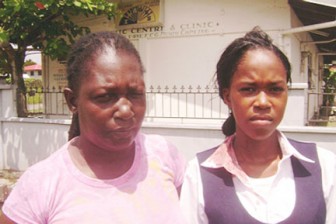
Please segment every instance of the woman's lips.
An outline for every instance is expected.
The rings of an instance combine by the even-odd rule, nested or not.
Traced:
[[[272,121],[273,120],[271,116],[267,116],[263,115],[264,116],[258,115],[256,116],[251,117],[251,119],[249,120],[254,121],[260,120],[263,121]]]
[[[251,120],[253,124],[264,125],[272,123],[273,120],[272,117],[268,116],[253,116],[252,118],[251,116],[250,122]]]

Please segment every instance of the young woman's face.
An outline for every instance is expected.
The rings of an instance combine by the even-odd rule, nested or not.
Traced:
[[[146,107],[145,86],[142,71],[139,63],[135,56],[129,54],[122,51],[116,53],[114,49],[109,48],[103,53],[96,57],[91,63],[89,68],[90,74],[82,80],[77,100],[77,108],[79,116],[80,128],[81,137],[85,138],[95,145],[104,149],[111,150],[122,150],[133,145],[135,137],[140,129],[144,116]]]
[[[282,120],[285,110],[288,94],[286,70],[280,59],[271,51],[263,49],[248,50],[241,60],[232,78],[230,88],[223,91],[223,95],[224,101],[232,111],[236,121],[236,133],[246,135],[255,140],[261,140],[266,138],[273,134],[276,128]]]

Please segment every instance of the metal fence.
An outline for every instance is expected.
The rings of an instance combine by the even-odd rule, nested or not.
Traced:
[[[54,87],[50,88],[42,88],[32,87],[27,89],[26,99],[28,113],[30,117],[43,117],[47,118],[52,117],[70,117],[71,113],[68,108],[63,94],[63,89]]]
[[[200,86],[195,87],[189,86],[188,87],[182,86],[178,87],[176,86],[170,87],[166,86],[163,88],[160,86],[150,86],[146,92],[147,102],[146,119],[150,120],[159,119],[181,119],[179,120],[196,119],[198,120],[203,119],[207,120],[211,119],[214,120],[218,119],[222,120],[227,116],[228,112],[227,108],[218,95],[218,88],[214,87],[206,86],[203,88]],[[43,117],[47,118],[54,117],[70,117],[71,115],[63,95],[63,88],[29,88],[27,91],[27,108],[31,117]]]
[[[195,87],[189,86],[171,87],[151,86],[146,90],[147,102],[147,108],[145,118],[149,121],[163,120],[168,121],[176,121],[183,122],[187,120],[196,121],[204,120],[208,122],[210,120],[222,120],[226,118],[228,114],[228,109],[221,100],[218,94],[218,89],[215,85],[214,87],[206,86],[203,88],[200,86]],[[71,115],[63,95],[63,88],[29,88],[27,91],[27,108],[31,117],[52,118],[69,118]],[[308,93],[307,106],[307,125],[314,126],[336,126],[336,93],[312,93]]]

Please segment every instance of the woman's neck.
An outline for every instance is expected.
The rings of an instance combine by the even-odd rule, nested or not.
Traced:
[[[276,132],[267,138],[262,140],[256,140],[240,135],[236,135],[234,141],[233,146],[238,163],[248,176],[256,178],[267,177],[274,175],[276,173],[278,164],[282,157],[282,152],[279,143],[277,134]]]
[[[77,141],[73,142],[69,150],[72,159],[77,168],[85,174],[91,177],[101,179],[111,179],[116,178],[122,175],[128,171],[131,167],[133,163],[135,156],[135,143],[129,147],[123,150],[113,151],[106,150],[98,148],[93,145],[81,140],[80,136]]]

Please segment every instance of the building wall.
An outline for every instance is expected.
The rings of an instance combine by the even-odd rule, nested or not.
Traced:
[[[196,86],[212,85],[216,64],[225,47],[235,38],[241,36],[258,24],[264,29],[279,43],[279,31],[290,27],[289,9],[286,1],[270,1],[266,0],[256,1],[241,0],[235,1],[230,1],[214,0],[210,2],[205,0],[185,0],[181,1],[167,0],[164,5],[164,24],[163,31],[151,36],[153,32],[145,33],[132,33],[132,29],[123,33],[132,40],[137,45],[145,64],[147,70],[146,77],[147,85],[187,86],[189,85]]]
[[[78,19],[78,24],[89,26],[92,31],[115,30],[127,36],[139,50],[146,69],[145,79],[147,86],[172,88],[175,86],[179,88],[191,86],[205,88],[206,86],[213,87],[216,64],[225,47],[234,39],[243,35],[257,25],[269,33],[276,43],[288,56],[292,64],[293,98],[289,100],[288,108],[282,124],[296,126],[304,126],[308,117],[313,115],[306,112],[308,107],[307,100],[308,76],[306,67],[302,66],[303,62],[301,51],[311,52],[313,56],[316,50],[313,45],[305,45],[303,50],[301,42],[310,40],[307,34],[301,33],[282,35],[282,32],[302,25],[289,6],[286,0],[279,0],[275,1],[263,0],[254,1],[246,0],[164,0],[162,6],[162,26],[158,25],[150,28],[137,27],[126,29],[116,27],[114,21],[109,21],[102,17],[91,19]],[[65,65],[45,59],[46,86],[66,86]],[[313,70],[313,83],[317,82],[317,71]],[[299,112],[295,114],[289,112],[294,110]],[[317,106],[310,103],[311,107]]]
[[[61,147],[67,140],[70,123],[69,119],[65,120],[57,119],[58,120],[47,119],[25,118],[18,118],[10,117],[8,118],[0,117],[0,169],[10,169],[23,171],[30,166],[47,157]],[[189,124],[180,125],[174,124],[161,123],[143,122],[142,132],[149,134],[158,134],[163,136],[178,148],[178,150],[185,158],[188,161],[194,157],[196,153],[216,146],[222,142],[224,137],[220,129],[222,122],[216,124],[202,125],[204,126]],[[286,136],[299,140],[310,142],[315,142],[319,146],[336,153],[336,129],[324,127],[300,127],[280,126],[280,130],[284,132]]]
[[[37,70],[33,71],[25,72],[31,77],[29,78],[42,79],[42,72],[40,70]]]

